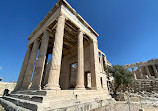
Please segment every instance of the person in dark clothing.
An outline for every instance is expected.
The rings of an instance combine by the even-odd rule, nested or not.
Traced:
[[[3,93],[3,96],[8,96],[9,94],[9,90],[7,89],[5,89]]]

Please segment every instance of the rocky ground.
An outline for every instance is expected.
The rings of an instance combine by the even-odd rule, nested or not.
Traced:
[[[118,102],[114,105],[112,105],[104,107],[99,108],[95,110],[92,111],[95,111],[139,111],[140,107],[141,108],[140,104],[132,103],[131,102],[130,109],[130,110],[129,109],[129,104],[128,106],[127,102]],[[143,104],[143,109],[146,111],[158,111],[158,107],[152,106],[153,105]]]
[[[0,103],[0,111],[5,111],[3,107],[2,107]]]
[[[127,97],[125,97],[125,101],[117,101],[117,103],[116,104],[103,107],[93,110],[93,111],[139,111],[140,107],[141,109],[141,105],[142,103],[142,108],[146,111],[158,111],[158,92],[137,92],[139,93],[134,93],[132,94],[131,92],[130,97],[125,96]],[[128,98],[130,98],[130,102],[126,102],[128,101]],[[129,109],[129,104],[126,103],[130,103],[130,110]]]
[[[127,103],[128,102],[118,102],[114,105],[112,105],[104,107],[99,108],[95,110],[92,111],[129,111],[129,107]],[[158,107],[153,106],[145,104],[143,104],[143,109],[146,111],[158,111]],[[132,103],[130,106],[130,111],[139,111],[140,106],[141,108],[140,104],[138,104]],[[0,106],[0,111],[5,111],[1,105]]]

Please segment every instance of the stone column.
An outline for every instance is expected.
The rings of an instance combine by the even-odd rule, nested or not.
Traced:
[[[146,65],[145,67],[147,75],[150,77],[151,77],[151,76],[148,66]]]
[[[138,67],[139,73],[140,73],[140,77],[144,76],[143,75],[142,72],[141,67]]]
[[[24,80],[22,85],[22,89],[27,90],[28,90],[30,84],[33,71],[35,63],[36,57],[39,47],[40,43],[38,39],[36,39],[33,45],[33,46],[30,57],[28,65],[26,71]]]
[[[38,61],[37,61],[33,77],[32,81],[32,85],[30,89],[35,90],[40,90],[41,89],[41,85],[43,74],[45,62],[47,52],[49,39],[49,32],[46,30],[45,30],[43,35],[41,44],[39,53],[38,57]]]
[[[104,72],[103,60],[102,53],[100,53],[100,58],[101,68],[101,72]]]
[[[28,65],[29,60],[31,52],[31,46],[29,45],[27,49],[27,50],[23,63],[19,76],[16,87],[15,87],[14,91],[16,91],[20,89],[22,85],[25,75],[26,69]]]
[[[48,58],[48,54],[47,52],[45,61],[44,65],[45,63],[44,67],[43,76],[42,77],[41,86],[42,90],[46,84],[45,83],[45,79],[47,71],[47,64]],[[48,50],[47,49],[47,51],[48,51]]]
[[[99,70],[99,69],[98,65],[99,67],[99,62],[98,47],[97,40],[92,40],[92,42],[90,44],[90,58],[91,72],[91,89],[101,89],[101,87],[100,78],[96,75],[101,72]]]
[[[155,75],[156,79],[158,76],[158,72],[155,65],[152,65]]]
[[[46,66],[44,78],[44,82],[43,87],[45,87],[45,86],[48,82],[48,76],[50,69],[50,62],[49,60],[46,64]]]
[[[137,77],[135,73],[134,68],[132,68],[132,72],[134,76],[134,79],[137,80]]]
[[[62,63],[61,68],[62,68],[60,76],[60,87],[63,89],[68,89],[70,85],[70,72],[71,74],[70,69],[71,71],[70,65],[71,65],[68,57],[66,56],[65,55],[62,59]]]
[[[52,58],[50,62],[50,70],[48,76],[48,82],[45,87],[44,89],[47,90],[54,90],[52,89],[58,90],[60,89],[59,84],[60,69],[61,65],[62,52],[63,46],[63,39],[64,33],[65,17],[62,15],[60,15],[58,19],[58,21],[55,35],[55,39],[52,54]]]
[[[78,39],[78,56],[77,69],[77,73],[76,88],[74,89],[85,89],[84,82],[84,53],[83,38],[83,32],[79,30]]]

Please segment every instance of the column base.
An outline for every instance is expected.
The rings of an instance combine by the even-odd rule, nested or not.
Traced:
[[[97,90],[97,88],[95,87],[91,87],[91,90]]]
[[[20,88],[15,88],[12,92],[14,93],[15,92],[20,90]]]
[[[103,88],[99,87],[100,88],[96,87],[91,87],[91,90],[103,90]]]
[[[59,86],[47,85],[42,89],[45,90],[61,90]]]
[[[18,90],[21,91],[28,90],[28,88],[22,87]]]
[[[41,90],[41,87],[35,86],[31,86],[29,90]]]
[[[80,87],[76,86],[75,89],[76,90],[86,90],[86,88],[84,87]]]

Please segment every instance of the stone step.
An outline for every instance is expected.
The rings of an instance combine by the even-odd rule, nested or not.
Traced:
[[[101,98],[112,98],[110,96],[105,94],[103,95],[97,94],[99,95],[94,95],[92,96],[93,95],[80,96],[80,95],[76,98],[79,99],[83,99],[81,100],[85,99],[89,101],[89,99],[96,100],[100,99]],[[86,102],[85,100],[84,102]]]
[[[28,100],[42,103],[42,101],[50,101],[51,100],[56,101],[61,100],[72,99],[76,99],[76,97],[79,98],[87,97],[91,97],[91,99],[94,95],[101,96],[99,95],[103,96],[106,94],[104,92],[100,92],[96,94],[93,92],[85,93],[87,92],[82,93],[84,92],[80,93],[81,92],[77,93],[73,93],[75,94],[67,93],[63,93],[59,95],[58,94],[54,95],[46,96],[33,95],[19,94],[11,94],[10,97],[12,97],[20,99]]]
[[[12,94],[8,96],[11,97],[20,99],[32,101],[41,103],[45,101],[53,101],[66,100],[69,99],[67,100],[71,99],[75,99],[75,95],[71,94],[67,94],[57,95],[45,96],[33,95],[19,94]]]
[[[86,93],[74,93],[77,95],[81,97],[89,96],[100,95],[105,95],[105,92],[97,92],[99,93],[93,92],[89,93],[85,92]]]
[[[62,95],[57,95],[51,96],[47,96],[43,98],[43,101],[56,101],[69,100],[75,99],[75,95],[71,94],[64,94]]]
[[[81,90],[73,90],[75,91],[69,90],[62,90],[57,91],[19,91],[15,93],[13,93],[9,96],[12,97],[20,99],[32,101],[41,103],[45,101],[57,101],[74,99],[78,98],[78,99],[80,98],[89,97],[93,98],[94,95],[100,96],[101,94],[101,96],[105,95],[105,94],[104,90],[83,90],[85,91]],[[48,96],[43,96],[46,95]]]
[[[44,96],[34,95],[18,94],[11,94],[8,96],[20,99],[33,101],[36,102],[42,103]]]
[[[43,96],[47,94],[47,91],[38,91],[34,90],[36,91],[30,90],[27,90],[23,91],[19,91],[11,93],[13,94],[19,94],[32,95],[43,95]]]
[[[37,95],[35,96],[39,95],[42,96],[48,95],[47,96],[57,95],[61,95],[66,94],[64,95],[69,94],[67,95],[78,94],[76,95],[86,94],[90,95],[91,94],[92,95],[101,93],[105,93],[104,90],[98,90],[100,91],[96,90],[83,90],[85,91],[81,90],[73,90],[75,91],[69,90],[61,90],[57,91],[51,90],[44,91],[46,90],[36,91],[31,90],[28,90],[24,91],[18,91],[11,94],[17,94],[32,95]]]
[[[33,111],[37,111],[37,108],[39,108],[39,106],[43,107],[41,106],[43,105],[39,105],[42,103],[33,102],[33,101],[24,100],[16,98],[10,97],[11,96],[6,96],[2,98],[10,102],[11,102],[16,105],[22,107]]]
[[[31,111],[31,110],[18,106],[14,104],[13,103],[1,98],[0,99],[0,104],[4,107],[6,111]]]
[[[84,97],[89,98],[87,97],[91,98],[95,98],[99,96],[99,97],[102,96],[103,97],[107,95],[105,94],[99,94],[95,95],[97,94],[91,95],[85,94],[83,95],[77,95],[78,100],[79,99],[82,98],[86,98]]]
[[[96,91],[98,90],[94,91],[93,90],[91,91],[80,91],[82,92],[78,91],[74,91],[74,94],[82,95],[87,94],[88,95],[101,94],[106,93],[103,91]]]

